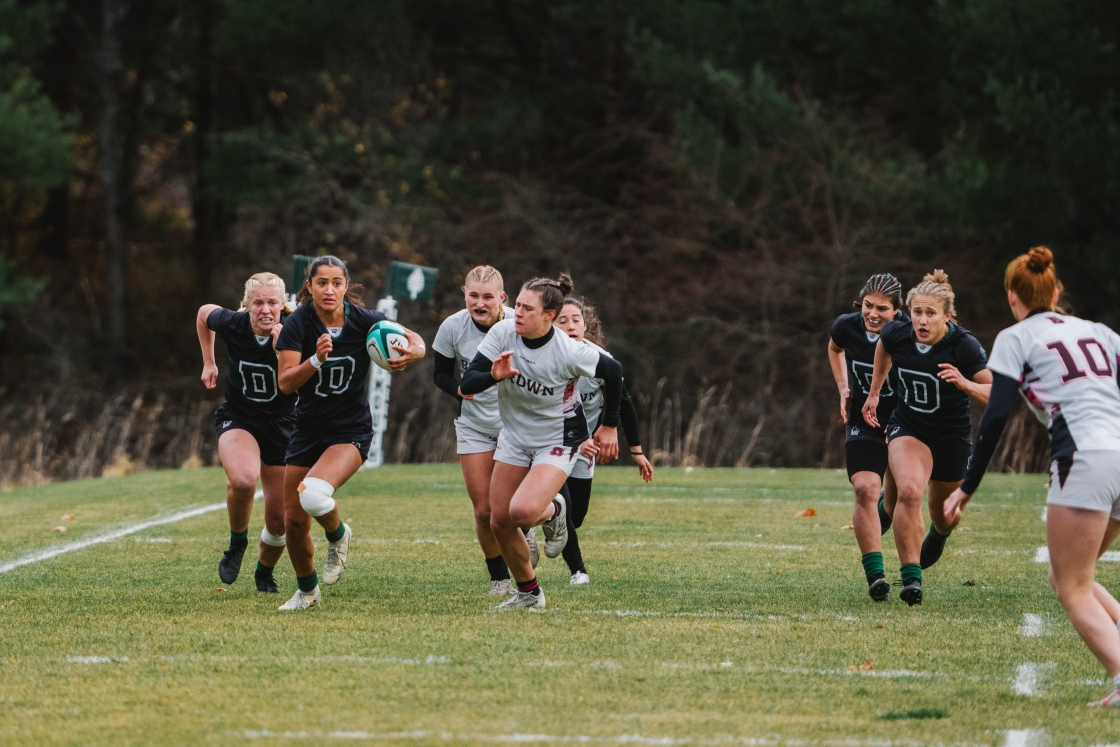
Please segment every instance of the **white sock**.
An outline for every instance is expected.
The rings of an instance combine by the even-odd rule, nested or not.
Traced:
[[[1120,690],[1120,674],[1114,676],[1113,679],[1114,689]]]

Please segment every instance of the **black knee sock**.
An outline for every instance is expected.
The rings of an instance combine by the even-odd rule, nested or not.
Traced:
[[[568,516],[568,538],[567,543],[562,551],[562,555],[569,568],[569,572],[573,574],[580,571],[586,572],[575,526],[572,523],[571,513]]]
[[[570,526],[581,527],[588,511],[592,484],[592,478],[569,478],[564,485],[567,490],[566,498],[569,505],[568,514],[570,518]]]
[[[499,555],[493,558],[486,558],[485,561],[492,581],[505,580],[510,579],[510,573],[502,555]]]

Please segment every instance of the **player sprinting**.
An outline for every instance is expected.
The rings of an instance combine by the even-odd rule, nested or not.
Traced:
[[[480,265],[468,272],[463,286],[466,308],[448,317],[441,325],[433,342],[434,379],[437,386],[460,402],[460,413],[455,422],[457,450],[468,494],[473,505],[475,530],[491,580],[490,596],[508,596],[512,591],[509,571],[490,526],[491,518],[489,493],[494,464],[494,453],[502,426],[497,390],[490,389],[471,396],[460,393],[456,372],[462,375],[476,355],[478,347],[492,326],[514,312],[505,306],[504,281],[499,271],[490,266]],[[527,536],[534,567],[538,553],[535,528]]]
[[[887,321],[909,319],[902,311],[901,282],[891,274],[877,274],[870,277],[859,293],[859,311],[838,316],[832,327],[828,348],[829,361],[840,395],[840,409],[845,428],[845,451],[847,474],[855,492],[853,523],[870,596],[875,601],[887,601],[891,584],[886,580],[882,551],[881,536],[889,528],[896,497],[896,489],[888,467],[888,451],[885,425],[896,406],[897,372],[893,367],[888,374],[877,407],[877,417],[882,425],[874,428],[864,420],[862,411],[871,383],[876,345]]]
[[[943,522],[959,521],[960,512],[976,491],[1002,433],[1018,391],[1037,412],[1048,419],[1052,446],[1051,481],[1047,498],[1046,532],[1050,558],[1049,580],[1079,635],[1112,677],[1114,689],[1104,698],[1088,706],[1120,708],[1120,604],[1095,578],[1095,563],[1120,533],[1120,392],[1116,382],[1120,337],[1108,327],[1058,312],[1060,286],[1049,248],[1039,246],[1013,260],[1006,268],[1005,283],[1008,303],[1017,323],[998,334],[988,366],[994,377],[990,399],[980,423],[975,454],[964,481],[944,502]]]
[[[568,539],[561,554],[569,568],[571,585],[584,585],[590,581],[579,544],[577,531],[582,525],[588,511],[597,454],[595,442],[589,439],[581,445],[579,457],[566,483],[570,500],[567,510]],[[604,348],[605,342],[600,321],[591,305],[583,299],[568,297],[554,325],[572,339],[589,346],[601,354],[610,355]],[[637,414],[631,398],[624,384],[619,408],[620,422],[633,459],[638,466],[641,477],[647,482],[652,480],[654,469],[642,451]],[[589,433],[594,434],[599,427],[602,414],[604,381],[594,378],[580,377],[578,387]]]
[[[903,587],[899,597],[911,606],[922,602],[922,571],[939,560],[949,535],[960,522],[959,514],[951,523],[944,519],[943,502],[962,482],[972,450],[970,397],[984,405],[990,392],[992,375],[986,368],[986,356],[980,343],[955,321],[954,294],[944,271],[936,270],[906,294],[910,320],[887,322],[876,345],[872,382],[862,413],[866,423],[879,428],[878,403],[888,374],[894,367],[898,376],[898,403],[887,424],[888,462],[898,493],[893,519],[894,535],[901,564]],[[924,540],[921,502],[928,483],[931,527]]]
[[[295,428],[286,454],[284,482],[285,525],[290,558],[297,576],[298,590],[280,610],[300,610],[320,604],[320,592],[313,562],[314,548],[310,533],[312,516],[324,528],[329,545],[323,569],[323,583],[335,584],[347,565],[351,528],[342,522],[333,493],[357,471],[368,455],[372,439],[372,419],[366,396],[366,384],[371,363],[365,343],[370,326],[386,318],[382,313],[363,308],[343,261],[333,256],[321,256],[310,262],[307,279],[297,298],[301,305],[289,316],[276,345],[279,352],[279,386],[284,393],[299,392]],[[415,333],[407,329],[408,348],[393,347],[402,353],[389,364],[397,372],[425,355],[424,341]]]
[[[202,381],[207,389],[215,389],[218,375],[214,349],[215,338],[220,336],[227,346],[229,365],[225,402],[215,411],[215,426],[218,437],[218,453],[227,476],[226,498],[230,529],[230,543],[218,565],[218,575],[225,585],[236,582],[248,543],[248,530],[258,478],[263,486],[265,513],[255,577],[258,592],[278,593],[273,571],[285,547],[283,487],[285,455],[294,424],[295,395],[279,391],[276,341],[282,329],[282,319],[286,311],[285,281],[273,273],[256,273],[246,281],[241,306],[236,312],[210,303],[199,308],[195,321],[203,359]]]
[[[614,359],[567,337],[552,326],[573,286],[567,273],[558,280],[538,278],[524,284],[517,299],[514,317],[493,325],[463,377],[459,387],[464,394],[477,394],[499,384],[499,405],[503,426],[498,441],[490,490],[491,528],[519,590],[498,608],[545,608],[546,601],[530,563],[528,547],[522,530],[543,523],[546,556],[557,557],[567,541],[566,502],[559,494],[576,463],[579,446],[589,438],[578,390],[580,376],[604,379],[603,424],[594,435],[600,459],[611,460],[617,455],[618,410],[622,389],[622,367]]]

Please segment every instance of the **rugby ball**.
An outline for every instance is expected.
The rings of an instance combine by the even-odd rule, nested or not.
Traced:
[[[401,357],[400,352],[394,349],[393,345],[407,347],[409,343],[405,329],[395,322],[385,320],[376,323],[368,332],[366,340],[366,346],[369,357],[373,363],[383,369],[391,371],[387,361]]]

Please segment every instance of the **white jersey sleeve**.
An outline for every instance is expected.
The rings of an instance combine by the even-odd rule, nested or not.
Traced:
[[[578,386],[585,417],[587,421],[589,433],[593,433],[601,415],[603,403],[603,380],[582,375],[579,380]],[[607,351],[590,341],[585,339],[583,344],[608,357],[612,357]]]

